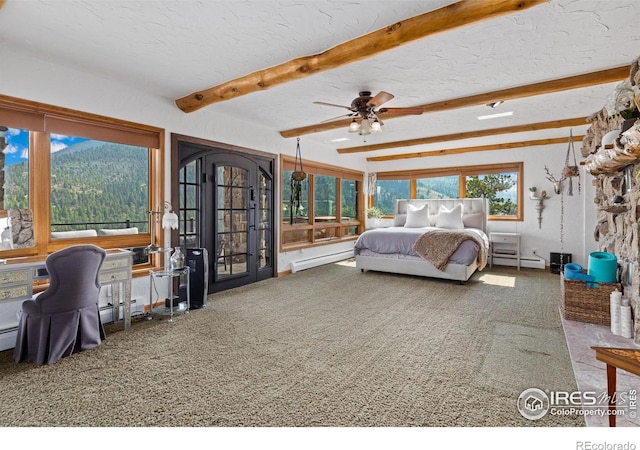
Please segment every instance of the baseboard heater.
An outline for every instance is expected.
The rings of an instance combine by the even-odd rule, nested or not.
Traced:
[[[291,262],[291,272],[294,273],[298,271],[310,268],[351,258],[355,255],[352,249],[350,250],[341,252],[317,257],[299,260]]]

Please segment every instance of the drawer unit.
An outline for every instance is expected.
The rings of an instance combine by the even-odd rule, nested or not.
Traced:
[[[123,269],[127,269],[131,267],[131,258],[126,256],[122,257],[114,257],[106,258],[103,263],[101,268],[101,272],[112,270]]]
[[[491,242],[495,244],[502,244],[500,243],[509,244],[519,244],[520,240],[519,235],[515,235],[502,233],[491,233],[492,237],[491,238]]]
[[[494,257],[505,259],[515,259],[517,269],[520,270],[521,255],[520,254],[520,241],[521,237],[520,233],[513,233],[491,232],[489,235],[490,247],[489,264],[492,268]]]
[[[129,270],[121,270],[119,271],[106,271],[108,272],[101,271],[99,275],[99,283],[102,285],[112,283],[118,281],[125,281],[130,280],[131,276]]]
[[[19,285],[15,286],[3,286],[0,290],[0,301],[10,300],[14,300],[27,299],[31,298],[30,288],[26,285]]]
[[[22,300],[31,298],[32,294],[32,275],[30,269],[22,269],[18,270],[12,270],[0,271],[0,301],[11,300]]]
[[[29,275],[29,270],[18,270],[12,271],[0,272],[0,290],[6,285],[18,283],[27,283],[30,279]]]

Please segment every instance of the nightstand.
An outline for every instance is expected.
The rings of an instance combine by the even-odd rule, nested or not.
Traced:
[[[521,259],[520,250],[520,241],[521,237],[520,233],[489,232],[490,250],[489,261],[490,269],[492,266],[494,257],[509,259],[515,259],[516,261],[517,269],[520,270],[520,263]]]

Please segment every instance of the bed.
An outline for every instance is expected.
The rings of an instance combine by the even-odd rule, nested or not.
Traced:
[[[487,223],[488,203],[486,199],[478,198],[466,198],[462,199],[404,199],[396,200],[394,214],[394,227],[368,229],[360,235],[354,246],[356,265],[363,272],[370,270],[454,280],[464,283],[478,270],[482,270],[487,263],[489,244],[487,233]]]

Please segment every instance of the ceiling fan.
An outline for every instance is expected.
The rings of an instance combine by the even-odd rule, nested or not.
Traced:
[[[370,91],[360,91],[358,97],[353,100],[350,106],[346,106],[323,102],[312,102],[315,104],[337,107],[348,109],[351,112],[339,117],[351,117],[353,119],[349,127],[349,132],[357,132],[361,135],[367,135],[373,133],[380,132],[383,124],[379,116],[386,117],[409,115],[419,115],[423,113],[422,107],[394,108],[380,108],[381,105],[394,98],[393,95],[381,90],[376,96],[372,97]]]

